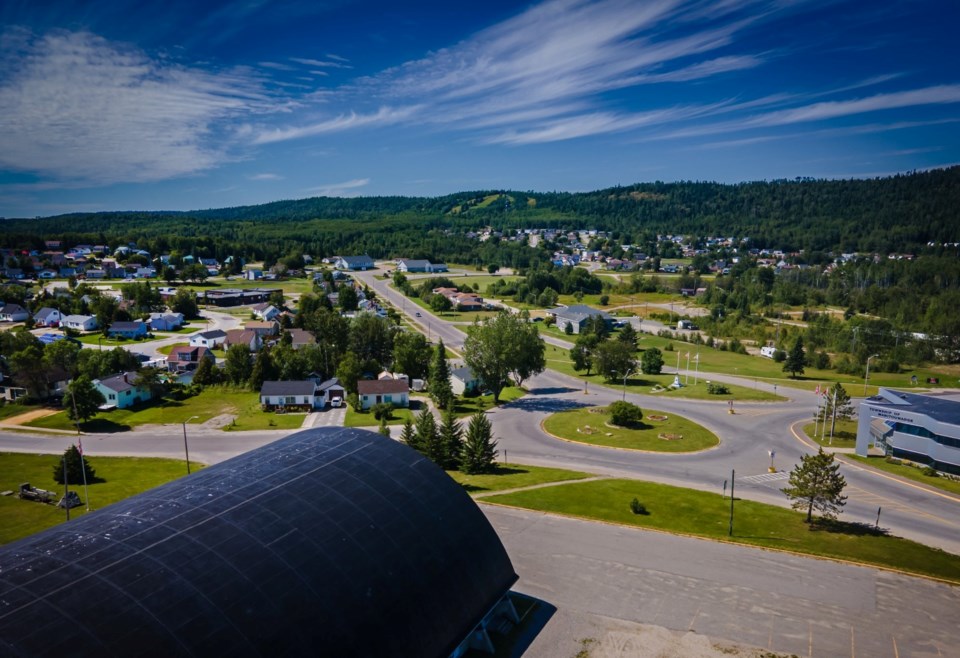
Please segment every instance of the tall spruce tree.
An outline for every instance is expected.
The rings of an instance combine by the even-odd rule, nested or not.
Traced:
[[[463,429],[456,417],[452,408],[450,408],[444,413],[439,431],[440,441],[442,445],[443,453],[443,462],[442,467],[447,470],[456,470],[459,465],[461,452],[463,445]]]
[[[452,406],[454,396],[450,381],[450,373],[446,358],[446,349],[442,340],[439,339],[429,368],[429,391],[436,406],[441,409],[446,409]]]
[[[468,425],[461,454],[461,471],[467,474],[487,473],[493,471],[496,466],[496,458],[498,453],[496,449],[497,443],[493,438],[492,427],[490,421],[483,412],[478,412],[471,417]]]
[[[802,337],[798,336],[789,352],[782,368],[783,372],[790,372],[792,378],[796,378],[800,374],[804,374],[805,359],[806,358]]]
[[[841,512],[847,498],[841,494],[846,484],[845,479],[839,472],[840,464],[835,461],[832,453],[825,453],[821,447],[816,455],[804,455],[789,475],[789,486],[780,490],[792,500],[792,508],[800,510],[807,508],[807,522],[811,523],[813,511],[817,510],[824,519],[833,519]]]
[[[405,421],[400,434],[400,442],[418,451],[421,451],[418,441],[418,436],[414,428],[413,422],[408,417]]]
[[[414,428],[414,432],[416,436],[417,449],[428,458],[439,465],[443,463],[443,450],[435,418],[429,408],[424,408],[416,417]]]

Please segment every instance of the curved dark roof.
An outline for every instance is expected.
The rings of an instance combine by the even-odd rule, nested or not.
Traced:
[[[0,549],[0,655],[203,656],[448,656],[517,579],[500,539],[468,495],[439,468],[409,448],[369,431],[339,428],[309,429]]]

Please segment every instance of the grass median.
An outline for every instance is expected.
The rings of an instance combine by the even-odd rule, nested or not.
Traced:
[[[913,466],[900,460],[892,459],[888,462],[885,456],[874,456],[864,457],[846,453],[843,458],[895,475],[960,496],[960,481],[950,479],[941,475],[927,475],[931,472],[926,470],[921,466]]]
[[[53,469],[60,459],[59,455],[41,455],[10,453],[0,453],[0,491],[12,490],[14,495],[0,497],[0,544],[5,544],[61,523],[65,520],[65,512],[57,506],[22,500],[15,496],[20,484],[28,482],[35,487],[58,492],[57,500],[62,494],[64,488],[53,480]],[[90,504],[91,510],[98,509],[187,474],[184,460],[148,458],[87,457],[90,466],[95,469],[97,478],[103,480],[89,484],[85,493],[82,483],[72,483],[70,489],[78,492],[85,505],[71,510],[71,517],[75,518],[86,513],[86,503]],[[194,471],[201,467],[198,463],[190,460]]]
[[[610,415],[604,406],[563,411],[553,414],[544,421],[544,429],[552,435],[568,440],[602,446],[645,451],[674,453],[693,452],[709,449],[719,444],[719,438],[707,429],[679,415],[644,408],[644,421],[633,428],[610,425]]]
[[[447,471],[448,475],[463,486],[470,494],[482,494],[551,483],[583,479],[591,476],[590,474],[562,469],[515,464],[498,464],[495,470],[491,473],[470,475],[459,471]]]
[[[635,480],[608,479],[574,483],[484,497],[485,502],[664,531],[832,558],[891,568],[960,583],[960,557],[908,540],[873,531],[872,526],[842,522],[808,525],[805,521],[805,514],[776,506],[745,500],[736,501],[732,536],[728,536],[730,500],[712,493]],[[633,514],[630,503],[635,498],[647,508],[649,515]]]

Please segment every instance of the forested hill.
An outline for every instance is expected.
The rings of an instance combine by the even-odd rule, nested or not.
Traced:
[[[408,244],[427,232],[460,232],[489,225],[499,228],[545,227],[588,228],[612,231],[623,243],[645,244],[655,233],[750,237],[753,245],[788,250],[860,251],[885,253],[915,251],[929,242],[960,242],[960,166],[946,169],[867,180],[787,180],[728,185],[708,182],[646,183],[582,193],[547,193],[504,191],[476,191],[431,198],[403,197],[315,198],[274,202],[262,205],[183,212],[125,212],[73,214],[34,220],[6,220],[0,223],[0,242],[7,247],[33,245],[38,239],[60,237],[69,241],[111,242],[173,236],[237,243],[248,241],[268,248],[299,239],[315,244],[318,249],[366,248],[375,232],[385,246],[395,237]]]

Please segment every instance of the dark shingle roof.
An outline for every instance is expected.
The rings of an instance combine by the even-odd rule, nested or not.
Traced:
[[[306,380],[300,381],[264,381],[260,391],[260,396],[294,396],[315,395],[316,386],[314,382]]]
[[[381,380],[362,380],[357,383],[358,395],[403,393],[409,391],[409,385],[407,381],[403,380],[385,379]]]

